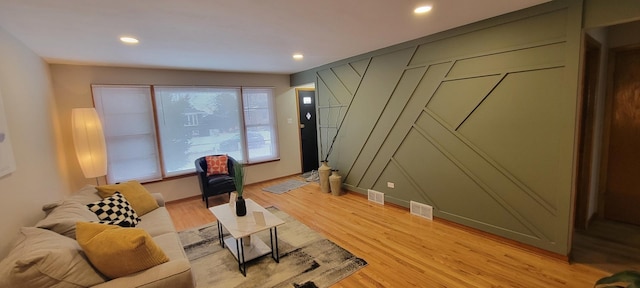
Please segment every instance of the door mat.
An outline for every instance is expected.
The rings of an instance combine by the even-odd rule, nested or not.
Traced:
[[[295,180],[290,180],[271,186],[263,188],[262,190],[273,193],[277,194],[281,194],[287,192],[291,190],[296,189],[308,184],[307,182]]]

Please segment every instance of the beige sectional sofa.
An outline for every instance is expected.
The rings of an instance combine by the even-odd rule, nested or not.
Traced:
[[[91,263],[80,245],[75,239],[76,222],[99,222],[97,215],[85,208],[87,204],[102,200],[95,186],[86,186],[78,192],[59,202],[44,206],[46,217],[32,227],[22,227],[15,245],[7,257],[0,262],[0,287],[147,287],[195,287],[192,270],[169,214],[166,208],[161,194],[151,193],[158,207],[140,217],[141,221],[134,227],[145,230],[169,260],[153,267],[111,280],[98,271]]]

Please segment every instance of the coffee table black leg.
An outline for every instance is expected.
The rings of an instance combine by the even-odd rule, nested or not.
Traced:
[[[278,244],[277,227],[274,227],[270,229],[270,241],[272,253],[272,258],[277,262],[275,263],[279,263],[279,253]],[[274,235],[275,237],[275,250],[274,247]]]
[[[238,238],[240,239],[236,239],[237,253],[238,257],[238,263],[240,272],[246,277],[246,263],[244,255],[243,238]]]
[[[219,242],[223,249],[225,246],[223,236],[223,229],[221,224],[218,220],[217,224],[219,240]]]

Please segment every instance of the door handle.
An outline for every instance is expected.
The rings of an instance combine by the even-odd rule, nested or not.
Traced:
[[[301,122],[300,127],[301,129],[305,128],[305,124],[302,124]]]

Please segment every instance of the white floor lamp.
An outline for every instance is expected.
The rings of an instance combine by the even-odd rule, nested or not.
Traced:
[[[99,185],[98,177],[106,175],[107,171],[107,157],[105,140],[101,123],[95,108],[74,108],[72,111],[72,130],[75,149],[78,160],[84,175],[87,178],[96,178],[96,184]]]

